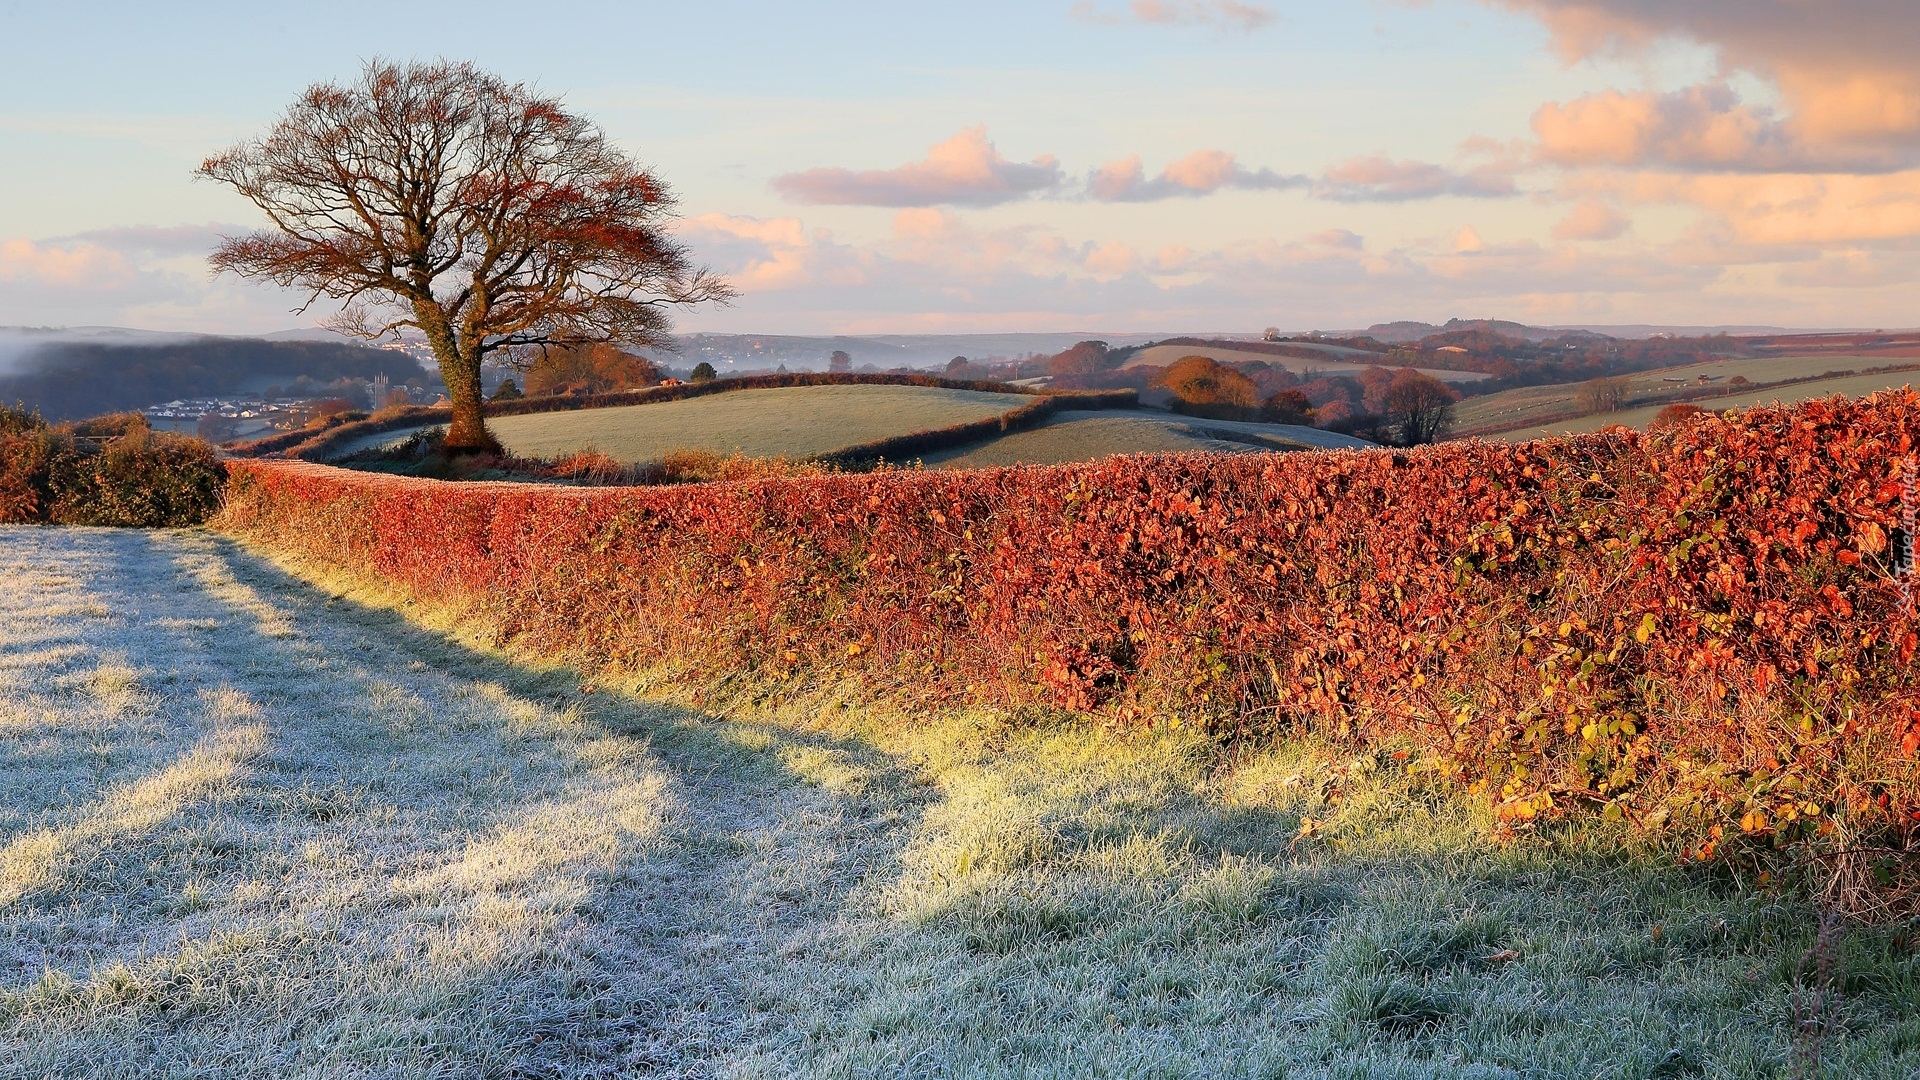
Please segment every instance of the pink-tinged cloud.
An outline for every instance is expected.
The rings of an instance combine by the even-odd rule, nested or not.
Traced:
[[[843,168],[817,168],[774,178],[772,187],[792,201],[811,204],[892,207],[928,207],[942,205],[989,206],[1013,201],[1058,188],[1064,177],[1056,159],[1045,155],[1025,164],[1007,160],[988,139],[984,126],[974,126],[933,147],[926,159],[890,169],[857,171]]]
[[[1200,197],[1228,188],[1252,190],[1273,190],[1304,187],[1311,183],[1308,177],[1279,175],[1269,169],[1249,170],[1238,164],[1233,154],[1210,149],[1197,151],[1172,163],[1151,179],[1146,176],[1141,158],[1137,155],[1104,164],[1092,173],[1088,182],[1088,192],[1095,200],[1110,202],[1146,202],[1178,197]]]
[[[1665,93],[1608,91],[1540,107],[1532,118],[1539,162],[1571,167],[1600,166],[1671,169],[1707,172],[1880,172],[1915,161],[1915,149],[1885,144],[1817,144],[1806,139],[1794,123],[1781,119],[1769,108],[1746,105],[1726,83],[1714,82]]]
[[[81,233],[69,238],[75,241],[90,243],[121,251],[131,251],[167,256],[193,255],[206,256],[226,237],[242,235],[252,231],[252,225],[210,223],[203,225],[158,226],[120,226]]]
[[[1795,248],[1824,249],[1840,245],[1911,246],[1920,242],[1920,170],[1880,175],[1715,175],[1701,176],[1641,175],[1628,179],[1620,188],[1639,202],[1689,204],[1704,210],[1730,244],[1763,249]]]
[[[227,332],[257,332],[285,329],[299,321],[289,313],[303,299],[295,293],[207,275],[204,254],[217,239],[216,226],[139,227],[135,226],[49,239],[0,238],[0,325],[100,324],[160,329],[200,330],[217,325]]]
[[[1364,238],[1358,234],[1346,229],[1337,228],[1322,231],[1306,237],[1306,243],[1328,248],[1358,251],[1364,249]]]
[[[1312,186],[1314,197],[1339,202],[1399,202],[1444,197],[1493,198],[1513,196],[1518,192],[1511,176],[1498,169],[1478,169],[1466,172],[1456,172],[1435,164],[1411,161],[1397,161],[1381,156],[1365,156],[1328,168]]]
[[[0,240],[0,281],[15,285],[36,285],[108,291],[124,288],[136,278],[134,267],[122,253],[96,243],[37,242],[26,238]]]
[[[1585,199],[1578,203],[1553,229],[1553,238],[1565,241],[1602,241],[1615,239],[1625,234],[1631,227],[1631,220],[1618,209],[1598,199]]]
[[[1560,135],[1584,146],[1613,142],[1615,155],[1634,146],[1649,164],[1717,165],[1748,170],[1806,168],[1873,171],[1920,158],[1920,12],[1910,0],[1487,0],[1490,4],[1531,14],[1544,21],[1568,61],[1604,54],[1633,54],[1666,39],[1690,40],[1715,49],[1725,70],[1750,72],[1778,86],[1784,107],[1777,120],[1764,110],[1739,106],[1711,86],[1682,93],[1697,98],[1604,103],[1589,117],[1598,129],[1589,135],[1562,128]],[[1636,120],[1635,108],[1661,114]]]
[[[1853,249],[1829,253],[1814,261],[1784,267],[1778,276],[1781,284],[1799,288],[1824,288],[1848,290],[1899,285],[1920,281],[1920,261],[1913,252],[1886,253]]]
[[[1080,22],[1105,25],[1132,23],[1174,26],[1211,26],[1224,30],[1247,32],[1258,30],[1276,19],[1275,11],[1265,6],[1232,0],[1135,0],[1116,10],[1107,8],[1090,0],[1081,0],[1070,9],[1070,16]]]
[[[1606,91],[1567,102],[1545,104],[1533,115],[1532,126],[1539,139],[1539,156],[1549,163],[1573,166],[1604,165],[1633,167],[1659,165],[1701,169],[1746,171],[1778,168],[1795,154],[1792,138],[1767,110],[1744,106],[1726,84],[1707,84],[1668,93]]]
[[[794,327],[877,330],[1088,325],[1090,317],[1106,329],[1264,324],[1360,326],[1395,313],[1431,317],[1451,312],[1494,310],[1540,321],[1794,321],[1818,323],[1821,307],[1787,310],[1766,276],[1730,281],[1723,260],[1691,261],[1630,238],[1610,247],[1495,239],[1454,223],[1426,241],[1398,247],[1374,247],[1349,230],[1332,229],[1292,239],[1270,238],[1205,248],[1176,244],[1146,252],[1120,239],[1074,239],[1043,226],[982,227],[959,213],[937,208],[907,208],[896,214],[890,234],[871,242],[851,243],[792,218],[766,220],[705,214],[682,223],[682,235],[701,258],[747,286],[740,306],[724,314],[725,324],[742,330],[774,318]],[[1888,281],[1915,261],[1875,257],[1827,272]],[[1876,312],[1898,302],[1875,299]]]

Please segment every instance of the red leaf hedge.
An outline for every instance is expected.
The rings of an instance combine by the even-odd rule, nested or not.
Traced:
[[[1789,838],[1839,828],[1907,838],[1919,822],[1914,620],[1901,601],[1901,477],[1920,415],[1920,396],[1903,392],[1703,419],[1647,436],[1625,431],[1527,444],[1457,443],[1408,452],[1137,456],[1073,466],[811,477],[658,489],[438,483],[281,462],[235,461],[224,527],[273,549],[381,578],[418,598],[464,605],[502,635],[588,662],[779,675],[830,667],[928,699],[1033,702],[1096,712],[1115,724],[1170,715],[1255,737],[1302,726],[1412,752],[1418,765],[1488,789],[1506,817],[1522,819],[1580,804],[1684,829],[1708,853],[1726,829]]]

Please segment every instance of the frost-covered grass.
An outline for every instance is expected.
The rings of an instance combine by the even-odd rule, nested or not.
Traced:
[[[931,468],[975,468],[1019,464],[1051,464],[1094,460],[1116,454],[1188,452],[1238,453],[1309,448],[1364,448],[1372,444],[1337,434],[1303,426],[1207,420],[1144,410],[1106,413],[1063,412],[1038,427],[1004,434],[978,444],[926,454],[922,461]]]
[[[1793,1075],[1793,1016],[1812,998],[1796,973],[1817,921],[1795,898],[1748,893],[1713,872],[1675,870],[1595,832],[1496,845],[1474,805],[1422,790],[1391,765],[1297,743],[1233,762],[1179,731],[1123,738],[1044,719],[961,713],[915,723],[826,688],[761,705],[710,686],[708,712],[502,654],[460,637],[457,612],[421,612],[341,581],[312,586],[209,534],[0,529],[0,1076],[1374,1076],[1601,1077]],[[1910,939],[1889,928],[1846,936],[1818,1074],[1906,1077],[1920,1070],[1920,977]]]

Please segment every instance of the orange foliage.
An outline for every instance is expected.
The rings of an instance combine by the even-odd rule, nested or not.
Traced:
[[[662,372],[652,360],[623,351],[612,345],[599,344],[571,348],[550,350],[526,372],[525,394],[538,396],[573,392],[595,394],[659,384]]]
[[[1688,403],[1677,403],[1668,405],[1660,410],[1649,424],[1649,431],[1678,425],[1695,416],[1703,415],[1708,411],[1700,406]]]
[[[1260,407],[1259,391],[1253,381],[1242,373],[1205,356],[1192,355],[1178,359],[1157,378],[1155,385],[1163,387],[1173,394],[1185,412],[1235,419],[1246,417]]]
[[[1050,468],[810,476],[675,488],[568,489],[537,485],[440,483],[282,462],[236,461],[224,527],[271,548],[383,579],[411,597],[460,604],[504,637],[592,662],[792,677],[853,675],[941,702],[1035,702],[1093,713],[1116,725],[1174,716],[1241,738],[1304,729],[1406,753],[1415,768],[1483,790],[1517,824],[1587,806],[1682,834],[1700,852],[1873,836],[1904,844],[1920,829],[1920,685],[1914,615],[1902,596],[1897,557],[1902,469],[1920,423],[1920,394],[1891,392],[1863,402],[1828,400],[1700,421],[1647,436],[1627,431],[1525,444],[1453,443],[1407,452],[1139,456]]]

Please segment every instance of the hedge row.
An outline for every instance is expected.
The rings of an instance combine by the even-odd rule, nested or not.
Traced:
[[[1703,418],[1651,435],[1622,432],[1517,445],[1466,442],[1414,450],[1247,456],[1134,456],[1072,466],[810,477],[658,489],[452,484],[274,462],[237,462],[224,528],[298,557],[378,576],[419,599],[463,605],[500,635],[592,664],[659,665],[787,678],[813,671],[850,672],[899,692],[947,701],[1033,702],[1095,713],[1118,725],[1172,717],[1253,738],[1308,727],[1405,755],[1412,766],[1485,788],[1515,823],[1581,806],[1680,831],[1703,857],[1742,832],[1782,842],[1869,836],[1890,847],[1911,842],[1920,823],[1920,689],[1912,672],[1916,624],[1903,599],[1902,479],[1920,412],[1920,397],[1904,392]]]
[[[813,373],[803,372],[734,378],[608,392],[599,394],[534,397],[486,403],[486,416],[495,417],[667,402],[739,390],[815,386],[864,385],[915,386],[1047,397],[1048,391],[991,381],[945,379],[929,375],[893,373]],[[279,457],[311,461],[323,461],[336,449],[364,436],[406,428],[450,423],[451,407],[408,406],[381,410],[373,416],[348,422],[329,422],[230,446],[228,451],[242,457]]]

